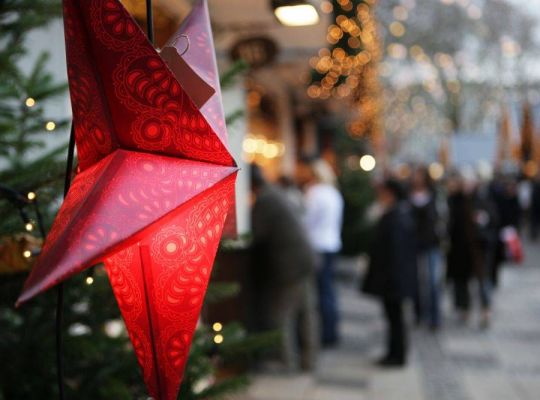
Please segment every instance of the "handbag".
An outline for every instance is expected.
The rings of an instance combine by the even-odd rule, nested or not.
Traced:
[[[518,233],[515,227],[511,226],[507,226],[502,229],[500,234],[500,238],[504,245],[505,255],[507,260],[511,261],[517,264],[521,264],[524,260],[524,253],[522,243]]]

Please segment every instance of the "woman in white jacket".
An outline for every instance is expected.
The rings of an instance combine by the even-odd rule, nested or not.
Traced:
[[[343,210],[343,199],[336,187],[336,177],[331,167],[323,160],[316,160],[310,164],[310,172],[308,181],[305,187],[305,222],[310,241],[314,249],[319,255],[317,274],[319,297],[319,305],[322,328],[321,337],[323,346],[337,345],[339,339],[338,330],[339,315],[334,284],[334,268],[337,256],[341,248],[341,233]]]

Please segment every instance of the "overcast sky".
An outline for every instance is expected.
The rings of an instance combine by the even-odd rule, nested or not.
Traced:
[[[540,0],[508,0],[509,2],[517,5],[522,6],[530,12],[540,17]],[[489,0],[486,0],[487,4],[489,4]]]

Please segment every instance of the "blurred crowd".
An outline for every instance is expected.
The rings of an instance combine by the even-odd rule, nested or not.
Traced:
[[[524,256],[520,238],[526,234],[535,241],[540,230],[540,181],[501,173],[489,178],[473,169],[450,172],[445,178],[437,181],[432,180],[428,168],[419,165],[411,167],[408,175],[386,172],[376,176],[371,184],[377,199],[366,211],[373,225],[365,271],[359,281],[359,295],[370,296],[379,301],[386,324],[386,351],[376,363],[382,367],[400,367],[407,363],[408,309],[417,328],[427,329],[435,333],[444,327],[442,300],[445,288],[449,289],[456,321],[461,324],[470,324],[473,308],[478,310],[475,320],[480,328],[488,329],[492,318],[492,299],[500,280],[500,267],[505,262],[520,263]],[[295,178],[283,177],[271,184],[257,165],[251,167],[253,254],[256,268],[257,324],[261,329],[275,329],[281,332],[281,345],[276,357],[286,371],[314,369],[319,348],[338,346],[340,313],[335,279],[336,265],[341,248],[342,225],[352,221],[343,221],[344,204],[334,169],[322,159],[300,163]]]

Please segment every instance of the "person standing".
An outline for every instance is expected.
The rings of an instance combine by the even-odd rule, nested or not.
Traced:
[[[448,231],[449,247],[447,257],[447,277],[453,283],[454,297],[454,306],[460,314],[461,320],[467,320],[470,306],[470,300],[469,283],[472,277],[475,256],[474,251],[474,223],[472,203],[470,197],[465,194],[464,182],[461,176],[456,174],[451,176],[448,182],[448,206],[449,212]]]
[[[405,365],[407,360],[407,330],[404,318],[404,301],[414,296],[416,288],[416,229],[409,204],[405,200],[405,193],[399,182],[389,177],[377,187],[377,200],[383,211],[375,229],[375,233],[369,254],[370,258],[367,275],[364,280],[362,288],[364,292],[379,298],[382,304],[387,325],[387,343],[386,354],[379,360],[378,364],[383,367],[396,367]]]
[[[258,310],[259,326],[263,329],[277,329],[281,334],[280,358],[288,372],[296,370],[299,363],[302,370],[311,370],[315,367],[316,357],[319,346],[318,321],[317,315],[314,284],[315,256],[302,222],[284,193],[277,187],[267,182],[260,168],[252,163],[251,170],[251,182],[254,199],[252,210],[252,241],[257,293],[259,297]],[[300,350],[298,350],[298,339],[300,339]]]
[[[321,340],[324,347],[335,346],[339,341],[339,334],[338,330],[339,314],[334,280],[335,266],[338,253],[341,248],[341,232],[344,201],[336,186],[336,177],[330,165],[320,158],[310,164],[304,184],[305,194],[305,224],[312,246],[318,255],[317,277],[319,298],[319,308],[321,320]]]
[[[540,230],[540,176],[537,175],[532,182],[532,189],[530,211],[530,237],[532,241],[536,241]]]
[[[448,225],[449,245],[447,260],[447,277],[452,281],[454,290],[454,305],[460,315],[462,322],[468,322],[471,306],[470,282],[474,280],[478,283],[478,291],[482,308],[481,319],[481,327],[488,327],[490,318],[491,298],[492,287],[491,276],[492,259],[494,255],[496,239],[497,213],[488,196],[479,185],[474,176],[467,176],[463,177],[456,175],[450,178],[448,189],[449,221]]]
[[[495,205],[498,217],[497,233],[498,237],[496,253],[493,259],[491,270],[493,287],[497,288],[499,284],[499,278],[501,266],[507,260],[505,245],[502,239],[502,233],[505,228],[512,228],[520,232],[522,211],[520,205],[517,192],[517,185],[516,181],[513,177],[507,176],[502,178],[492,186],[491,195]]]
[[[436,204],[436,194],[426,167],[418,167],[414,173],[411,184],[411,191],[409,196],[416,227],[418,275],[418,291],[415,297],[419,322],[426,322],[432,330],[437,330],[441,322],[440,301],[442,288],[443,268],[440,249],[439,220]]]

